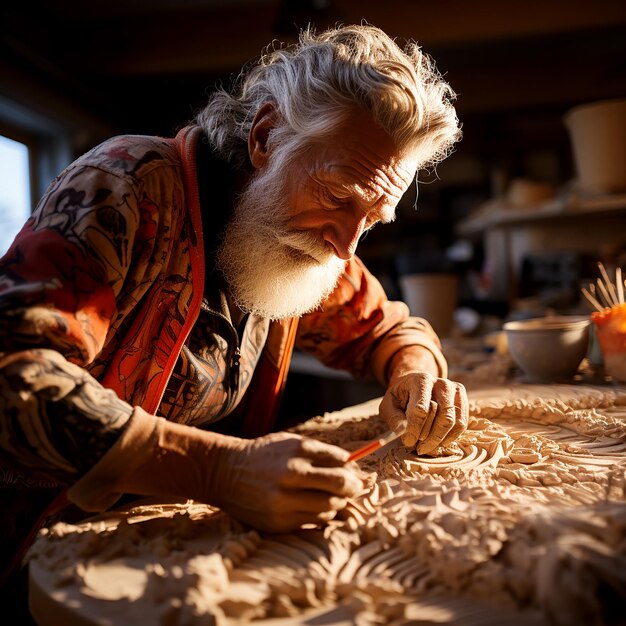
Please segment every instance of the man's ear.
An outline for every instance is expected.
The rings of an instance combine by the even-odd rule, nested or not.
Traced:
[[[268,140],[270,131],[276,126],[277,112],[274,103],[270,102],[266,102],[260,107],[255,116],[250,129],[248,137],[248,148],[250,160],[254,168],[259,169],[265,165],[268,157]]]

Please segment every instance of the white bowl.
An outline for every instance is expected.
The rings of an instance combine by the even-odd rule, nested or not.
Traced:
[[[562,382],[571,381],[588,351],[590,318],[586,316],[563,315],[506,322],[503,327],[506,333],[509,352],[516,363],[523,371],[527,382]]]

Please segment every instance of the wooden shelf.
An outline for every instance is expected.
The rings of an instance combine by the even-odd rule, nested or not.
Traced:
[[[572,194],[533,206],[525,208],[519,208],[507,203],[504,199],[493,200],[485,204],[480,211],[458,223],[456,228],[457,234],[467,236],[481,233],[492,228],[518,224],[529,224],[549,220],[576,218],[583,216],[594,216],[618,214],[626,211],[626,194],[617,194],[590,196],[576,195]]]

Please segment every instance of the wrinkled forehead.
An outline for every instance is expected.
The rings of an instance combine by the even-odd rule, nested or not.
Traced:
[[[398,154],[385,159],[369,154],[364,150],[359,150],[355,157],[321,164],[318,176],[319,180],[333,191],[337,196],[350,196],[361,201],[364,206],[375,206],[381,213],[381,221],[389,221],[393,218],[396,206],[415,178],[416,168],[416,160]]]
[[[359,109],[352,109],[350,113],[327,139],[330,148],[334,149],[338,160],[344,160],[344,174],[365,178],[375,178],[382,182],[386,179],[390,185],[408,185],[414,177],[417,167],[417,154],[406,149],[400,149],[390,135],[372,119],[368,113]]]
[[[339,194],[343,193],[358,197],[369,205],[378,202],[382,202],[390,207],[391,212],[413,181],[418,167],[417,154],[398,149],[392,139],[379,127],[373,124],[370,118],[363,114],[354,118],[350,118],[333,133],[322,141],[314,157],[315,178],[321,183],[330,187]]]

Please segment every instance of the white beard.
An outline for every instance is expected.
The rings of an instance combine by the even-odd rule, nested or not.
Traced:
[[[305,232],[287,230],[285,224],[289,210],[284,202],[288,167],[281,167],[280,159],[274,159],[274,166],[269,166],[258,172],[243,191],[235,208],[233,217],[227,226],[216,259],[218,269],[223,273],[235,302],[243,311],[274,320],[300,316],[317,308],[333,290],[345,267],[345,262],[332,254],[324,242]]]

